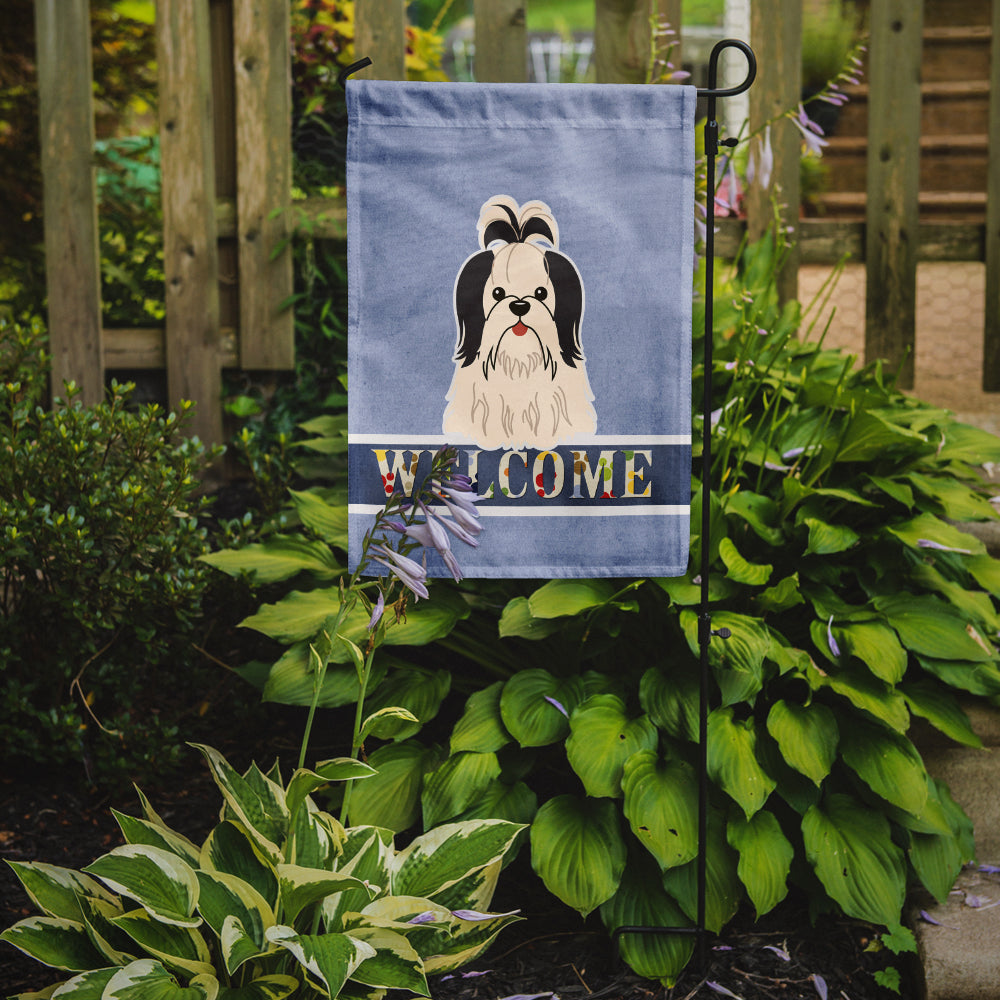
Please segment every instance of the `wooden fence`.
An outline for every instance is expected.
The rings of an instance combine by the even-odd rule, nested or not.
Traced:
[[[288,213],[291,200],[289,0],[157,0],[157,24],[167,320],[164,329],[110,330],[101,326],[87,0],[36,0],[50,329],[54,386],[73,378],[88,402],[101,398],[107,369],[166,369],[169,401],[187,398],[198,402],[196,432],[205,441],[222,441],[221,370],[279,371],[293,367],[293,316],[281,306],[292,292],[291,255],[285,245],[295,217],[310,218],[313,236],[343,239],[344,203],[313,200]],[[985,224],[919,222],[918,185],[922,0],[871,0],[867,212],[865,222],[785,218],[797,231],[797,243],[781,279],[783,295],[794,296],[799,263],[836,262],[846,253],[867,265],[866,355],[897,363],[911,351],[902,379],[912,385],[917,261],[985,261],[987,270],[984,389],[1000,391],[1000,41],[1000,0],[993,0],[987,215]],[[751,128],[799,102],[802,0],[753,0],[751,33],[760,71],[750,94]],[[595,0],[594,60],[598,82],[643,82],[646,70],[650,10],[657,0]],[[476,0],[476,77],[482,81],[522,81],[526,74],[525,5],[531,0]],[[716,245],[720,255],[732,254],[745,228],[757,236],[772,218],[771,197],[793,207],[799,204],[799,136],[792,126],[774,130],[775,170],[768,189],[749,191],[746,223],[726,219]],[[357,0],[356,51],[374,59],[369,75],[398,80],[404,76],[405,0]],[[659,0],[658,13],[676,26],[681,23],[681,0]]]

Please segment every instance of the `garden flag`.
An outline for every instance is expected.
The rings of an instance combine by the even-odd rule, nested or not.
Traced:
[[[357,565],[364,535],[389,493],[418,485],[442,443],[459,448],[459,470],[473,479],[482,529],[477,549],[462,552],[462,569],[468,577],[618,577],[682,575],[687,567],[691,473],[691,314],[694,220],[694,87],[665,86],[401,83],[353,80],[348,82],[349,454],[349,524],[351,565]],[[429,575],[448,574],[434,551],[428,555]]]

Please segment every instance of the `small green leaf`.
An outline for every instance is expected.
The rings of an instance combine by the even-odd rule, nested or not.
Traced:
[[[272,535],[264,543],[252,543],[237,549],[227,549],[202,555],[199,559],[232,576],[248,575],[256,584],[269,584],[289,579],[300,573],[308,573],[320,580],[329,580],[344,572],[325,543],[294,536]]]
[[[583,685],[578,677],[560,679],[542,669],[529,669],[518,672],[505,683],[500,699],[501,716],[504,726],[522,746],[544,746],[563,739],[569,731],[569,716],[583,697]]]
[[[789,765],[808,777],[818,786],[831,770],[835,759],[839,735],[835,717],[829,708],[817,702],[805,706],[779,699],[773,705],[767,717],[767,729],[779,745],[783,757]]]
[[[996,659],[996,653],[974,626],[950,606],[932,596],[926,595],[914,596],[898,594],[877,596],[874,600],[875,605],[897,632],[904,646],[918,654],[943,660],[965,660],[980,662]]]
[[[369,763],[378,772],[373,777],[362,782],[352,789],[350,804],[351,825],[369,825],[401,832],[414,824],[420,816],[420,796],[425,772],[437,765],[438,757],[434,750],[426,748],[416,741],[410,740],[381,747],[369,756]]]
[[[741,555],[733,542],[727,536],[719,541],[719,554],[727,569],[729,578],[736,582],[750,586],[762,586],[767,583],[773,570],[773,564],[755,564],[748,561]]]
[[[680,740],[697,741],[699,726],[699,683],[697,672],[684,661],[671,663],[669,674],[661,667],[651,667],[643,675],[640,681],[639,696],[640,705],[656,725],[673,737]]]
[[[300,491],[288,489],[294,507],[302,522],[325,542],[346,551],[347,547],[347,503],[330,504],[318,493],[312,490]]]
[[[560,579],[550,581],[537,590],[528,599],[529,609],[533,618],[546,619],[575,615],[608,602],[615,595],[615,587],[607,580],[580,580]]]
[[[461,752],[452,755],[438,768],[426,776],[421,800],[425,828],[430,828],[444,821],[453,819],[469,807],[500,774],[500,766],[494,753]]]
[[[909,681],[901,685],[900,689],[911,712],[925,719],[950,738],[963,745],[975,748],[983,747],[982,740],[974,730],[967,715],[951,691],[930,679]]]
[[[499,624],[499,638],[518,637],[533,640],[543,639],[559,631],[564,626],[559,620],[538,618],[532,615],[528,599],[524,597],[516,597],[509,601],[502,612]]]
[[[777,783],[763,770],[757,760],[755,723],[752,717],[741,722],[734,719],[732,706],[713,710],[708,718],[708,773],[712,780],[739,804],[748,819],[760,809]]]
[[[920,755],[906,736],[856,718],[851,720],[849,737],[841,741],[840,752],[845,762],[875,793],[905,811],[917,815],[921,813],[927,798],[927,775]]]
[[[783,833],[775,816],[769,811],[761,810],[748,820],[738,816],[730,821],[727,828],[727,838],[730,846],[739,852],[737,872],[755,908],[758,919],[777,905],[788,894],[787,880],[795,850]]]
[[[468,699],[462,716],[455,725],[451,736],[450,747],[452,754],[461,751],[494,752],[509,743],[511,738],[503,724],[500,709],[500,697],[503,686],[503,681],[498,681],[474,693]]]
[[[842,552],[852,547],[858,541],[860,536],[851,528],[845,525],[834,525],[815,518],[805,517],[804,522],[808,528],[808,542],[805,555],[829,555]]]

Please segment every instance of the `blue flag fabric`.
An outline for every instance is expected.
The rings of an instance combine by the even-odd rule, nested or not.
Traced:
[[[462,549],[460,566],[470,578],[681,576],[687,569],[691,483],[691,315],[694,214],[694,87],[666,86],[402,83],[352,80],[348,82],[349,474],[350,561],[356,566],[365,534],[389,493],[418,485],[442,443],[459,448],[459,469],[474,479],[483,529],[477,549]],[[428,574],[447,575],[443,562],[430,552]]]

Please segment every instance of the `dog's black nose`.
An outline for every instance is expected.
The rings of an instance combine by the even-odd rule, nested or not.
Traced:
[[[509,307],[512,313],[519,317],[522,317],[528,313],[530,309],[530,303],[523,300],[515,300],[509,303]]]

